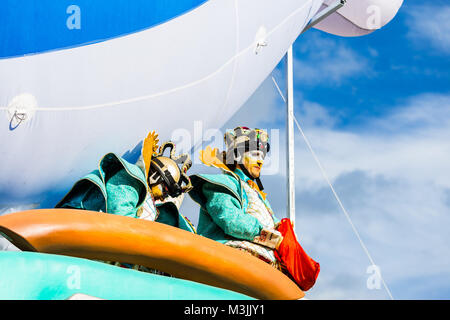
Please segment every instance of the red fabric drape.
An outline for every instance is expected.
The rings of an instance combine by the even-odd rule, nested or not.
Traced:
[[[307,255],[297,240],[290,220],[286,218],[281,220],[281,222],[277,229],[282,234],[284,238],[279,247],[275,252],[276,258],[285,265],[287,270],[293,279],[302,290],[307,291],[315,284],[320,271],[320,264],[315,261]]]

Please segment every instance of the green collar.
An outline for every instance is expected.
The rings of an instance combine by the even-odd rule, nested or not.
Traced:
[[[246,175],[244,173],[241,169],[235,169],[235,171],[233,171],[239,178],[245,182],[246,182],[251,179]]]

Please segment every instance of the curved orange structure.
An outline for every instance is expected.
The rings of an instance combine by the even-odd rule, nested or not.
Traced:
[[[238,292],[259,299],[282,300],[292,300],[304,297],[303,291],[285,275],[264,262],[248,254],[198,235],[160,223],[104,213],[70,209],[40,209],[21,212],[0,216],[0,229],[20,250],[57,254],[108,261],[117,261],[141,265],[166,272],[176,277]]]

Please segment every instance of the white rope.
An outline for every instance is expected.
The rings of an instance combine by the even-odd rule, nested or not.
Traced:
[[[316,163],[320,169],[324,178],[329,186],[341,209],[350,225],[352,229],[359,241],[361,246],[363,249],[371,264],[375,266],[376,265],[373,259],[356,228],[349,215],[342,203],[322,165],[312,147],[309,141],[296,118],[294,114],[293,118],[297,127],[309,149]],[[392,295],[380,272],[379,276],[381,281],[391,300],[395,300]],[[286,104],[286,99],[282,93],[274,77],[272,75],[272,79],[280,95]]]

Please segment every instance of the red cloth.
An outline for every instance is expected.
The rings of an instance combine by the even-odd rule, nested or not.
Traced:
[[[284,237],[279,247],[275,252],[276,258],[286,266],[286,268],[293,279],[300,288],[305,291],[309,290],[315,283],[320,271],[320,265],[307,255],[297,240],[290,220],[286,218],[281,220],[281,222],[277,229]]]

